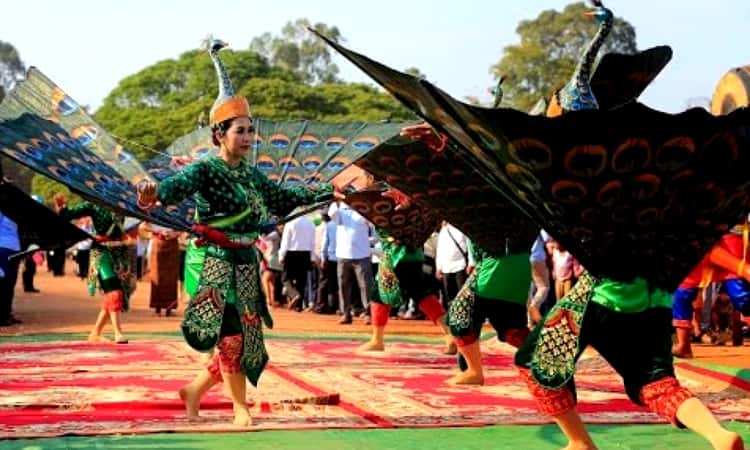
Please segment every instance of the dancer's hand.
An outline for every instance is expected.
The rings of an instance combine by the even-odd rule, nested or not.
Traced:
[[[415,140],[419,140],[430,148],[433,152],[438,153],[444,151],[447,144],[448,138],[439,134],[427,123],[423,122],[423,123],[402,128],[400,135]]]
[[[64,196],[59,193],[54,195],[53,199],[56,211],[58,212],[66,208],[66,200]]]
[[[193,163],[196,160],[193,157],[185,155],[181,155],[179,156],[174,156],[171,158],[170,165],[174,170],[180,170],[186,166]]]
[[[151,209],[156,206],[157,198],[157,184],[147,180],[143,180],[137,184],[137,204],[139,208],[146,210]]]
[[[355,190],[364,190],[373,183],[373,176],[356,165],[351,165],[334,177],[331,182],[334,186],[334,188],[343,193],[348,189],[352,188]]]
[[[412,205],[412,200],[410,197],[398,190],[393,188],[391,188],[381,193],[381,196],[392,199],[396,206],[395,209],[398,210],[407,209]]]

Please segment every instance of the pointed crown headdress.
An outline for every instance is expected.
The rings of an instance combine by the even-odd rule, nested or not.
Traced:
[[[218,54],[221,49],[227,47],[227,43],[209,35],[205,41],[205,46],[209,53],[216,70],[219,86],[219,93],[210,111],[209,118],[209,125],[213,126],[226,120],[238,117],[251,115],[249,105],[245,97],[235,95],[234,89],[225,67],[219,58]]]

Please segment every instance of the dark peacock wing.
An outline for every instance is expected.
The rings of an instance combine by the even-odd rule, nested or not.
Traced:
[[[668,63],[672,57],[672,49],[667,46],[658,46],[633,54],[626,54],[608,53],[602,57],[590,82],[591,87],[600,109],[604,110],[611,109],[625,104],[638,98]]]
[[[406,208],[398,209],[392,199],[382,196],[380,190],[366,190],[349,194],[345,200],[348,204],[377,227],[386,231],[389,235],[411,247],[420,248],[438,226],[441,220],[435,211],[425,208],[414,202]]]
[[[744,169],[750,160],[750,111],[743,110],[725,118],[715,118],[702,109],[693,109],[678,115],[670,115],[633,103],[614,110],[582,112],[555,119],[532,117],[513,111],[490,112],[466,108],[467,129],[477,130],[478,150],[497,160],[491,172],[503,181],[505,191],[510,190],[540,217],[544,226],[577,256],[593,273],[621,280],[642,277],[667,290],[673,289],[720,237],[750,211],[750,179]]]
[[[123,215],[134,217],[178,230],[189,230],[190,223],[182,217],[172,214],[176,209],[169,208],[143,212],[137,205],[135,187],[112,167],[71,136],[57,123],[29,113],[25,113],[11,120],[0,120],[0,153],[13,159],[37,172],[63,184],[81,196]]]
[[[36,201],[19,189],[11,184],[0,181],[0,211],[16,223],[23,245],[36,244],[42,250],[54,248],[61,245],[68,247],[83,240],[91,239],[90,235],[71,223],[62,219],[58,214]]]
[[[20,82],[5,98],[0,109],[0,118],[12,119],[26,113],[30,113],[57,123],[63,129],[83,146],[110,165],[126,179],[134,184],[148,176],[134,156],[120,145],[71,98],[58,86],[33,66],[28,70],[26,79]]]
[[[528,251],[537,233],[537,227],[528,217],[510,204],[505,197],[485,183],[482,177],[461,158],[461,153],[450,145],[443,153],[435,154],[420,142],[398,137],[382,144],[355,163],[379,179],[409,195],[427,210],[446,220],[459,229],[482,248],[496,255]]]
[[[345,57],[360,68],[404,104],[415,111],[419,115],[429,121],[431,114],[438,115],[440,120],[431,121],[440,131],[451,130],[449,134],[459,146],[468,148],[476,145],[471,137],[465,134],[461,123],[454,118],[447,114],[446,110],[438,103],[439,99],[434,96],[426,86],[430,85],[421,79],[397,71],[357,53],[347,49],[313,29],[308,30],[317,35]],[[466,162],[475,168],[482,167],[480,163],[471,159]],[[515,201],[511,196],[509,201]],[[489,164],[491,160],[483,162]]]
[[[593,275],[626,281],[641,277],[666,290],[673,290],[722,235],[735,224],[743,220],[750,209],[750,178],[746,170],[750,157],[750,110],[743,108],[723,117],[714,117],[699,108],[676,115],[661,113],[638,103],[630,103],[617,109],[572,112],[554,119],[534,116],[508,109],[489,110],[459,102],[431,84],[398,72],[329,41],[332,46],[370,75],[409,107],[460,144],[461,157],[481,175],[491,187],[532,218],[575,255]]]
[[[270,178],[284,184],[312,184],[329,181],[354,161],[388,138],[398,134],[403,124],[395,123],[343,123],[337,124],[312,121],[277,121],[256,119],[255,126],[257,135],[253,149],[252,158],[254,164]]]

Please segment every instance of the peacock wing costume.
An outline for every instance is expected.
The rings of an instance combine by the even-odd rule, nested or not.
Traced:
[[[667,46],[657,46],[652,48],[632,54],[608,53],[603,55],[596,68],[590,81],[591,89],[601,110],[609,110],[630,102],[639,97],[668,63],[672,56],[672,49]]]
[[[388,140],[356,163],[369,173],[411,196],[425,210],[442,219],[446,220],[459,229],[479,246],[497,256],[528,251],[538,230],[527,216],[510,204],[506,198],[486,183],[481,174],[468,165],[457,148],[450,145],[442,153],[434,153],[422,142],[401,137]],[[429,226],[426,237],[436,228],[423,220],[425,226]]]
[[[176,207],[165,210],[144,211],[137,206],[134,183],[144,179],[151,179],[148,173],[128,151],[121,146],[101,127],[71,98],[37,69],[32,67],[28,72],[26,79],[18,84],[4,99],[0,106],[0,152],[37,172],[65,185],[80,196],[125,216],[134,217],[178,230],[189,230],[192,218],[190,211]]]
[[[337,50],[360,67],[405,104],[460,144],[456,148],[466,162],[477,171],[491,188],[560,241],[595,276],[627,281],[640,277],[649,281],[651,285],[671,291],[724,233],[741,220],[750,208],[750,179],[743,168],[750,158],[750,111],[742,107],[725,116],[715,117],[701,109],[692,109],[676,115],[659,112],[634,101],[613,110],[574,111],[555,118],[540,117],[509,109],[487,109],[462,103],[428,82],[403,74],[329,41]]]
[[[348,194],[345,202],[389,236],[411,248],[421,248],[425,242],[439,225],[442,218],[438,211],[423,206],[416,202],[412,202],[407,206],[397,206],[393,199],[382,195],[383,190],[377,189],[371,189]]]
[[[254,119],[256,134],[249,157],[252,163],[270,179],[282,185],[315,185],[330,180],[369,153],[395,140],[404,140],[397,135],[406,123],[394,122],[366,123],[345,123],[339,124],[314,121],[278,121],[262,119]],[[410,243],[421,236],[427,238],[438,219],[423,211],[417,213],[420,217],[415,216],[414,210],[397,212],[392,200],[380,196],[380,190],[349,194],[345,201],[371,221],[391,234]],[[212,144],[210,128],[200,128],[175,140],[164,153],[143,164],[152,176],[160,180],[169,176],[193,161],[217,154],[218,149]],[[430,228],[416,229],[425,225]],[[400,229],[408,224],[408,229]]]
[[[481,175],[490,188],[545,229],[585,266],[593,280],[604,278],[625,283],[644,278],[649,286],[671,292],[727,230],[744,219],[750,208],[750,180],[743,169],[749,160],[750,140],[750,110],[742,108],[717,118],[700,108],[673,115],[656,111],[634,101],[612,110],[564,108],[567,113],[555,118],[539,117],[508,109],[491,110],[462,103],[428,82],[405,75],[329,41],[334,48],[361,68],[406,105],[456,142],[462,159]],[[545,383],[537,371],[533,372],[536,380],[547,386],[564,384],[573,373],[568,366]],[[569,308],[580,318],[590,295]]]
[[[64,220],[57,214],[10,183],[5,182],[0,179],[0,212],[15,222],[18,226],[19,235],[23,245],[36,244],[39,250],[51,249],[62,245],[67,248],[83,240],[92,239],[91,235],[69,222]],[[28,253],[22,251],[21,254]]]
[[[345,123],[341,124],[302,120],[292,121],[279,121],[257,118],[253,120],[256,133],[251,151],[248,157],[253,165],[271,179],[282,185],[313,185],[323,182],[328,182],[358,159],[382,143],[397,135],[405,124],[385,122],[375,123]],[[184,165],[200,159],[218,154],[218,148],[212,143],[211,132],[208,127],[202,127],[175,140],[163,153],[143,164],[155,179],[163,179],[181,169]]]

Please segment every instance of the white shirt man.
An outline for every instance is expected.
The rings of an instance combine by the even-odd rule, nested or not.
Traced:
[[[313,259],[313,251],[315,244],[315,226],[309,217],[302,216],[285,224],[282,236],[279,252],[279,258],[283,269],[282,280],[290,301],[289,309],[301,309],[301,304],[307,284],[307,275],[310,268],[310,263]]]
[[[465,271],[467,267],[468,251],[468,239],[461,231],[446,222],[441,228],[438,237],[436,256],[436,269],[439,274],[453,274],[459,272]]]
[[[333,203],[329,209],[329,215],[332,222],[336,224],[336,251],[339,291],[339,305],[343,315],[340,324],[352,324],[352,305],[353,285],[355,278],[359,287],[361,302],[365,311],[369,313],[369,296],[374,280],[372,272],[370,237],[371,224],[362,216],[344,203]]]
[[[329,209],[329,216],[333,222],[337,225],[336,238],[336,254],[337,258],[350,259],[356,260],[371,257],[370,237],[370,231],[371,225],[364,217],[344,203],[339,204],[333,203]]]
[[[461,231],[444,221],[438,236],[436,254],[436,277],[440,280],[442,280],[446,303],[449,303],[456,295],[466,280],[466,271],[469,257],[468,252],[468,239]]]
[[[291,251],[300,252],[307,252],[311,254],[315,246],[315,226],[308,216],[302,216],[285,224],[282,236],[279,252],[279,257],[282,262],[285,261],[287,253]]]

